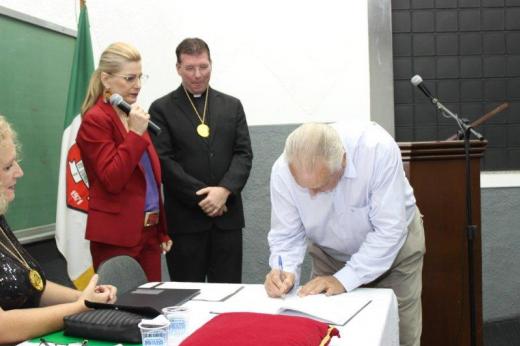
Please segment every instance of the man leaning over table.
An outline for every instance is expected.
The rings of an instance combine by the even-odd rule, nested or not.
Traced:
[[[299,296],[323,293],[330,295],[351,291],[360,286],[393,289],[398,299],[400,339],[400,345],[419,345],[422,327],[421,291],[423,258],[425,251],[422,217],[417,207],[413,191],[405,175],[398,146],[392,137],[381,127],[374,122],[352,123],[330,124],[309,123],[300,126],[288,136],[283,153],[272,166],[270,186],[271,194],[271,228],[268,235],[271,271],[266,275],[265,288],[270,297],[280,297],[299,284],[301,267],[307,247],[312,260],[311,280],[300,289]]]

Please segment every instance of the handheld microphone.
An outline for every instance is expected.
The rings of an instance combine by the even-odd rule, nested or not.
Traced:
[[[125,102],[122,96],[118,94],[112,94],[110,97],[110,104],[117,107],[122,111],[128,115],[130,113],[131,107],[127,102]],[[148,129],[152,131],[153,133],[157,135],[161,132],[161,128],[152,121],[150,119],[148,122]]]
[[[420,89],[434,104],[437,103],[437,100],[431,93],[423,82],[423,80],[421,76],[417,74],[411,78],[411,83],[416,87]]]

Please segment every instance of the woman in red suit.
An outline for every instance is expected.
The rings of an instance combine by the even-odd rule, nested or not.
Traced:
[[[141,265],[150,281],[161,281],[161,252],[170,250],[172,243],[166,232],[165,217],[160,193],[161,173],[158,156],[151,142],[147,130],[149,115],[136,102],[144,76],[141,70],[141,58],[139,52],[131,45],[124,43],[113,43],[102,53],[98,67],[91,78],[87,95],[82,106],[82,122],[76,139],[89,181],[89,208],[86,232],[86,239],[90,240],[90,248],[95,269],[106,259],[120,255],[127,255],[136,259]],[[128,115],[112,105],[108,102],[109,97],[117,92],[132,107]]]

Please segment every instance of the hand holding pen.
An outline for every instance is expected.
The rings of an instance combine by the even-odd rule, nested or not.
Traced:
[[[278,258],[278,265],[280,273],[280,281],[283,283],[285,277],[283,267],[283,261],[281,255],[279,255]]]
[[[281,255],[279,255],[278,258],[278,265],[279,275],[279,279],[281,283],[281,297],[284,298],[285,298],[286,291],[288,291],[285,287],[285,276],[283,268],[283,261]]]
[[[282,297],[290,291],[294,285],[295,279],[295,274],[293,273],[284,271],[283,266],[283,261],[281,255],[278,258],[278,268],[272,270],[266,275],[266,279],[264,283],[265,288],[267,293],[270,297]]]

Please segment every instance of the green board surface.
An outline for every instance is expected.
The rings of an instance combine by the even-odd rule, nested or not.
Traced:
[[[18,182],[16,189],[16,199],[10,205],[6,216],[11,226],[15,231],[54,223],[55,219],[60,150],[69,80],[74,49],[75,38],[70,36],[11,18],[0,14],[0,114],[4,115],[17,131],[21,145],[21,165],[25,174]]]

